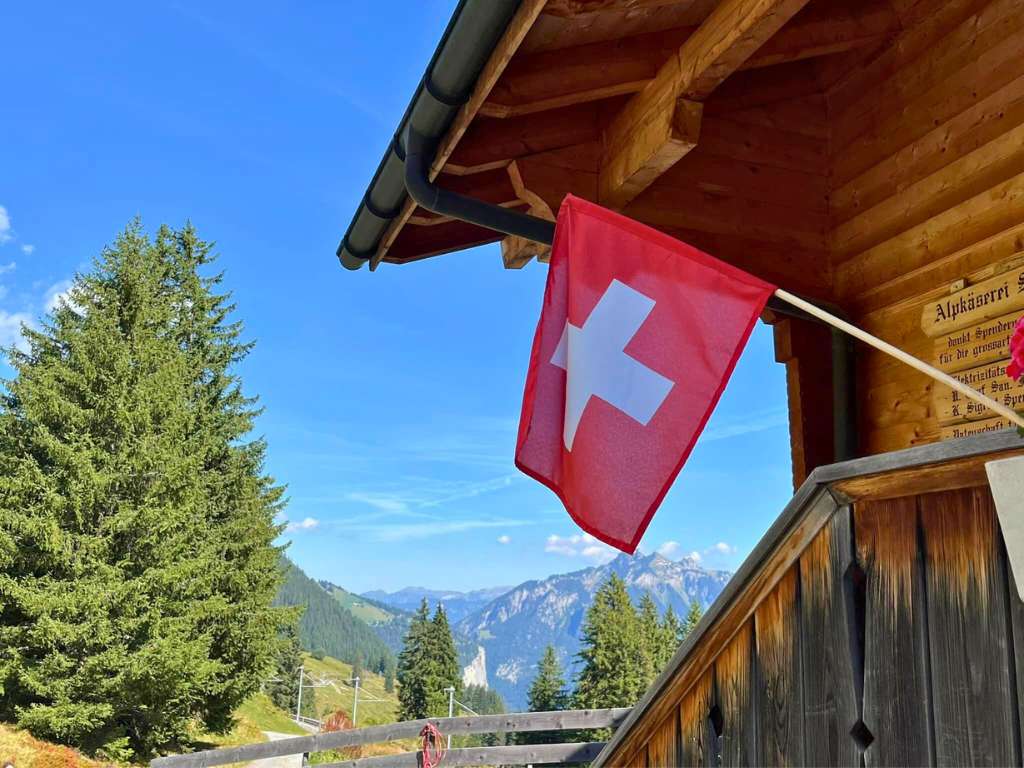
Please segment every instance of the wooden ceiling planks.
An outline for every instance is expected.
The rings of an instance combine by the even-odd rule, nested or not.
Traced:
[[[503,117],[534,113],[570,104],[599,100],[622,94],[639,92],[656,76],[661,65],[695,33],[697,25],[660,30],[639,35],[516,57],[480,111],[486,116]],[[895,31],[898,19],[886,1],[881,0],[854,7],[844,0],[830,0],[810,5],[740,65],[740,70],[766,67],[831,54],[880,42]],[[559,77],[551,77],[552,71],[558,71]]]

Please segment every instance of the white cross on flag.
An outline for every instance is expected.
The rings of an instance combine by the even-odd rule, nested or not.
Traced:
[[[631,554],[703,429],[774,286],[646,226],[581,199],[567,195],[559,211],[542,313],[535,335],[526,385],[516,450],[516,467],[555,491],[578,526],[607,543]]]

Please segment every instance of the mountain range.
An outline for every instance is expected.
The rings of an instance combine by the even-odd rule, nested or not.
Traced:
[[[425,598],[433,609],[439,601],[447,611],[463,666],[463,682],[489,686],[502,695],[511,711],[525,709],[528,689],[545,646],[554,646],[570,681],[575,673],[582,624],[597,590],[614,573],[622,578],[635,604],[648,592],[662,614],[670,605],[681,618],[694,600],[707,609],[731,576],[730,572],[704,569],[696,559],[671,560],[657,553],[649,555],[619,555],[608,563],[526,582],[513,588],[499,587],[462,592],[410,587],[391,593],[377,590],[359,595],[329,581],[314,581],[286,560],[287,580],[277,604],[307,606],[300,624],[300,640],[307,650],[322,650],[349,663],[357,653],[366,663],[382,657],[385,648],[397,656],[414,612]]]
[[[411,613],[419,608],[422,600],[427,599],[432,611],[438,603],[442,603],[451,623],[455,623],[484,607],[493,600],[510,591],[512,587],[502,586],[475,590],[467,592],[438,590],[421,587],[407,587],[395,592],[387,592],[376,590],[362,593],[362,597]]]
[[[487,685],[500,693],[512,709],[525,708],[527,691],[546,644],[553,645],[570,678],[575,670],[581,624],[597,590],[613,572],[622,578],[635,603],[648,592],[662,613],[671,605],[681,618],[694,600],[705,609],[717,596],[730,577],[730,572],[704,569],[694,558],[673,561],[657,553],[630,557],[622,553],[609,563],[523,583],[511,589],[499,588],[464,593],[408,588],[392,594],[376,591],[363,594],[377,602],[403,610],[408,606],[418,607],[420,599],[440,600],[448,611],[464,666],[464,682]]]

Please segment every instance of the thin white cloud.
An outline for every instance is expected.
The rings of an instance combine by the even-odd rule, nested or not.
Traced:
[[[671,557],[676,552],[677,552],[680,546],[679,542],[670,540],[663,543],[657,548],[656,552],[665,557]]]
[[[18,312],[10,313],[0,308],[0,345],[5,347],[14,346],[23,351],[27,351],[27,342],[22,333],[22,325],[31,326],[34,318],[27,312]]]
[[[10,272],[14,271],[16,268],[16,262],[12,261],[6,264],[0,265],[0,275]]]
[[[726,555],[726,556],[734,554],[736,551],[736,547],[725,542],[719,542],[705,550],[705,554],[713,554]]]
[[[400,524],[385,524],[369,526],[350,526],[349,530],[358,530],[368,533],[373,540],[383,542],[394,542],[423,539],[444,535],[481,529],[513,527],[532,525],[532,521],[503,519],[495,520],[486,520],[473,519],[469,520],[440,520],[428,522]]]
[[[403,513],[409,510],[409,501],[395,496],[380,493],[364,492],[352,492],[345,495],[347,500],[368,505],[383,512],[396,513]]]
[[[496,538],[499,544],[506,545],[511,542],[511,537],[507,534],[503,534]]]
[[[62,303],[69,301],[70,290],[73,284],[71,280],[60,280],[50,287],[46,292],[44,296],[44,308],[46,312],[51,313],[55,311]]]
[[[702,559],[701,555],[698,551],[694,550],[687,555],[688,558],[694,561],[699,563]]]
[[[31,255],[35,250],[35,245],[31,244],[23,244],[21,247],[21,251],[26,255]]]
[[[13,239],[11,220],[8,211],[4,206],[0,205],[0,244],[4,244]]]
[[[788,425],[788,411],[784,408],[774,408],[760,411],[749,412],[740,417],[722,421],[711,425],[700,435],[700,442],[711,442],[759,432]]]
[[[555,534],[549,535],[545,542],[545,552],[571,557],[582,557],[598,563],[604,563],[614,559],[618,552],[612,547],[598,540],[590,534],[582,533],[568,536],[562,536]]]
[[[312,517],[306,517],[300,521],[290,522],[286,525],[285,531],[289,532],[306,531],[314,529],[319,526],[319,520]]]

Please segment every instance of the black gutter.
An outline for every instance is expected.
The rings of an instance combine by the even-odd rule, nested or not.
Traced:
[[[339,261],[348,269],[357,270],[377,253],[381,238],[389,225],[399,215],[406,197],[403,166],[408,133],[412,128],[431,142],[446,134],[459,109],[468,99],[479,75],[520,4],[520,0],[460,0],[421,81],[377,170],[337,250]]]

